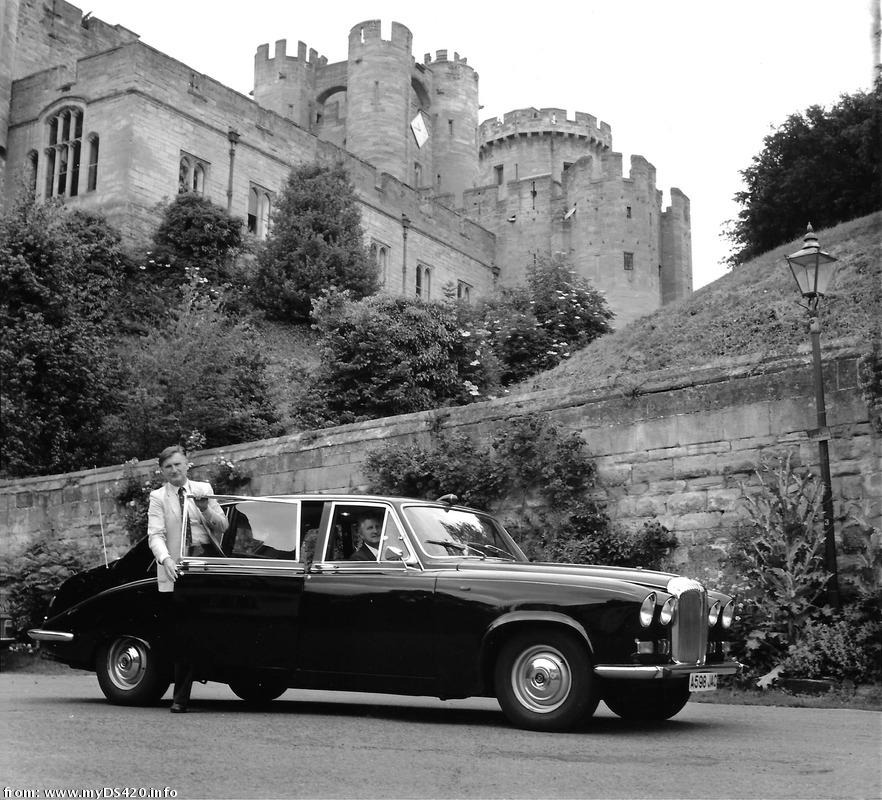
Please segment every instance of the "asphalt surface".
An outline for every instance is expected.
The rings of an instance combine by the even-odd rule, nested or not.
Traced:
[[[56,675],[9,673],[0,676],[0,710],[4,728],[0,744],[0,791],[5,798],[43,798],[58,790],[99,798],[732,798],[882,798],[880,752],[882,713],[868,711],[788,708],[691,703],[673,720],[665,723],[637,724],[622,722],[601,705],[590,729],[570,734],[535,734],[509,727],[494,700],[445,701],[378,695],[290,691],[264,711],[251,710],[222,685],[194,686],[192,713],[171,716],[166,705],[135,709],[112,706],[105,701],[92,674],[73,672]]]

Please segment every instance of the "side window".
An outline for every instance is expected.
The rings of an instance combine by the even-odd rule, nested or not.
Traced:
[[[387,508],[378,506],[347,505],[335,506],[331,524],[331,532],[324,560],[333,561],[366,562],[408,560],[411,556],[410,551],[393,516]]]
[[[236,558],[279,559],[294,560],[299,559],[298,544],[300,506],[296,503],[282,503],[254,500],[240,502],[228,507],[229,526],[223,541],[223,551],[226,556]]]

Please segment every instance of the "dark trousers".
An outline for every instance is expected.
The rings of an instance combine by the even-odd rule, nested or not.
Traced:
[[[173,703],[178,705],[187,706],[189,702],[194,676],[194,665],[189,655],[184,637],[179,628],[174,601],[174,595],[170,592],[162,592],[160,596],[163,633],[172,644],[172,648],[174,655],[174,680]]]

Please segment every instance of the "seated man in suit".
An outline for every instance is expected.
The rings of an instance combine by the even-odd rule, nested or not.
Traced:
[[[381,534],[381,522],[375,515],[365,515],[359,521],[356,529],[361,541],[360,546],[350,555],[348,560],[371,561],[377,561]]]

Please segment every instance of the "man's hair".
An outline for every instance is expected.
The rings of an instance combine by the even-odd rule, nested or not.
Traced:
[[[164,462],[174,455],[179,453],[185,457],[186,457],[186,453],[181,445],[172,445],[162,450],[157,457],[159,467],[162,468]]]

